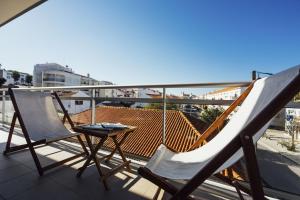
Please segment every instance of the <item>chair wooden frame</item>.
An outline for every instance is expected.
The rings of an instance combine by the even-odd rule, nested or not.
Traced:
[[[218,129],[221,129],[224,124],[224,122],[231,113],[243,102],[248,95],[252,89],[255,81],[253,81],[239,97],[222,113],[205,131],[201,136],[189,149],[190,150],[192,150],[199,147],[206,143],[208,138]]]
[[[252,89],[255,82],[255,79],[238,98],[220,115],[207,129],[200,137],[189,149],[189,151],[196,149],[208,142],[208,137],[209,139],[213,135],[215,131],[219,129],[220,130],[223,126],[225,121],[230,114],[243,102],[248,95]],[[240,184],[235,180],[232,174],[232,169],[227,169],[229,173],[228,177],[220,173],[215,175],[214,176],[224,182],[234,187],[236,190],[239,196],[239,198],[243,200],[243,197],[241,191],[242,191],[250,195],[252,195],[251,194],[250,190]],[[174,152],[179,153],[174,149],[170,147],[167,147]]]
[[[220,115],[208,128],[201,136],[188,150],[192,150],[201,146],[208,142],[208,138],[210,138],[217,129],[221,129],[224,125],[225,120],[226,120],[231,113],[243,102],[251,91],[254,85],[255,81],[255,79],[238,98]],[[228,172],[228,176],[223,175],[222,173],[213,175],[220,180],[234,187],[235,188],[240,199],[242,200],[244,199],[241,192],[242,191],[250,195],[251,195],[251,193],[249,189],[245,187],[240,184],[234,179],[233,174],[233,170],[233,168],[226,169]]]
[[[24,123],[23,118],[19,110],[12,88],[9,88],[9,94],[11,98],[12,103],[15,110],[12,121],[5,149],[3,153],[4,155],[8,155],[10,153],[16,152],[28,148],[32,156],[39,174],[41,177],[45,171],[49,170],[62,165],[65,163],[80,157],[90,155],[85,145],[80,136],[80,133],[70,133],[70,135],[49,140],[44,139],[32,142],[29,135]],[[44,166],[42,166],[40,161],[35,151],[34,147],[40,145],[47,145],[51,143],[70,138],[77,137],[78,140],[83,150],[83,152],[57,162]],[[19,122],[26,142],[26,144],[11,147],[11,142],[16,122],[17,118]],[[59,97],[56,92],[52,93],[52,94],[59,104],[64,114],[63,123],[65,122],[65,119],[67,119],[73,130],[74,125],[67,111],[64,107]]]
[[[286,105],[300,89],[300,75],[298,74],[268,105],[244,128],[229,144],[206,165],[191,179],[181,188],[179,189],[163,178],[151,172],[148,168],[144,167],[139,168],[138,171],[140,175],[157,185],[172,195],[171,200],[180,199],[193,199],[189,195],[208,178],[213,175],[218,168],[224,163],[237,151],[241,148],[243,149],[245,161],[251,189],[250,192],[253,199],[265,199],[259,170],[252,137],[262,127]],[[229,180],[227,178],[223,181]]]
[[[193,150],[199,147],[204,145],[213,134],[218,128],[220,130],[223,126],[225,121],[230,114],[243,102],[248,95],[252,89],[255,82],[255,79],[238,98],[220,115],[205,131],[205,132],[201,134],[200,138],[193,144],[190,146],[189,151]],[[248,194],[250,194],[249,190],[241,185],[235,180],[233,180],[232,169],[227,169],[230,175],[228,175],[229,177],[226,176],[220,173],[220,174],[215,175],[216,178],[221,179],[220,180],[229,184],[236,188],[238,194],[241,200],[242,199],[243,199],[242,195],[240,191],[242,191]],[[174,149],[170,147],[168,147],[168,149],[174,152],[179,153]]]

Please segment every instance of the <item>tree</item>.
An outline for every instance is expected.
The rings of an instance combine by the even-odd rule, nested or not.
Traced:
[[[152,103],[146,106],[145,107],[145,108],[150,109],[162,109],[162,104],[160,103]]]
[[[224,111],[225,110],[221,107],[213,107],[211,108],[207,108],[202,111],[200,115],[200,119],[204,122],[209,125],[213,123],[219,115],[220,116]]]
[[[294,116],[292,115],[288,115],[287,118],[287,127],[286,125],[289,134],[291,137],[291,142],[285,143],[281,143],[286,146],[288,150],[292,151],[296,151],[295,138],[299,131],[300,125],[300,120]]]
[[[28,85],[32,85],[32,75],[27,75],[25,81]]]
[[[152,103],[147,106],[144,108],[151,109],[163,109],[163,104],[161,103]],[[178,110],[178,108],[179,108],[177,104],[171,103],[167,103],[166,106],[166,110]]]
[[[167,103],[166,105],[166,109],[169,110],[178,110],[179,108],[179,106],[177,104],[173,103]]]
[[[20,78],[20,73],[17,71],[12,71],[12,79],[13,77],[15,84]]]
[[[2,77],[0,79],[0,87],[4,86],[3,85],[6,81],[6,79]]]

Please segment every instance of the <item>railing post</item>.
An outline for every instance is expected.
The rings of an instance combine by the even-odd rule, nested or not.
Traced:
[[[165,144],[166,142],[166,88],[163,88],[163,128],[162,139],[162,143]]]
[[[92,105],[91,111],[92,109],[91,118],[91,124],[95,124],[96,111],[95,108],[96,110],[95,106],[96,108],[95,97],[95,89],[92,89],[92,94],[91,107]],[[96,144],[95,137],[91,136],[91,138],[92,144]]]
[[[6,100],[5,95],[5,91],[2,91],[2,124],[4,127],[5,119],[5,102]]]
[[[252,82],[254,79],[255,81],[257,77],[256,76],[256,71],[254,71],[256,70],[252,71]]]
[[[91,123],[94,124],[95,124],[95,105],[96,107],[95,102],[95,89],[92,89],[92,110]]]

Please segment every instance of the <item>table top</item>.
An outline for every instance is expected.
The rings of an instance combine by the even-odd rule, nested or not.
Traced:
[[[73,129],[73,131],[80,133],[86,134],[91,136],[102,137],[109,137],[117,135],[121,133],[127,132],[126,133],[132,132],[138,127],[134,126],[130,126],[129,124],[126,128],[119,129],[121,128],[115,129],[109,129],[105,130],[101,129],[101,130],[94,129],[90,129],[82,127],[82,125],[80,126],[75,126]]]

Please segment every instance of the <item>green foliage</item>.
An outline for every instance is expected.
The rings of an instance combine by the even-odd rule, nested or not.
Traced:
[[[163,104],[161,103],[152,103],[147,106],[144,108],[151,109],[163,109]],[[178,110],[179,108],[177,104],[171,103],[167,103],[166,105],[166,109],[169,110]]]
[[[294,116],[290,117],[292,118],[288,118],[287,125],[286,127],[290,136],[291,136],[291,141],[285,142],[280,142],[280,144],[287,147],[287,150],[292,151],[296,151],[296,144],[295,140],[296,134],[300,133],[299,132],[300,126],[300,119],[299,119]]]
[[[0,79],[0,87],[4,86],[3,85],[6,81],[6,79],[2,77]]]
[[[28,84],[32,84],[32,75],[27,75],[26,78],[25,82]]]
[[[176,104],[172,103],[167,103],[166,105],[166,109],[169,110],[178,110],[179,108],[180,107]]]
[[[152,103],[146,106],[145,107],[145,108],[150,109],[161,109],[162,108],[162,104],[158,103]]]
[[[207,108],[203,110],[200,114],[200,120],[201,120],[207,124],[209,125],[213,123],[219,115],[220,116],[224,111],[224,109],[220,107],[214,107],[210,108]]]
[[[287,148],[287,150],[291,151],[296,152],[296,148],[294,144],[293,145],[290,141],[286,141],[282,140],[278,142],[281,146]]]
[[[17,71],[13,71],[12,73],[12,77],[14,80],[14,82],[17,82],[20,78],[20,73]]]

